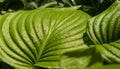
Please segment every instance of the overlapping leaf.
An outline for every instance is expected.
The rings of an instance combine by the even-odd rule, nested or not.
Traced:
[[[119,41],[120,37],[120,8],[119,10],[120,6],[120,1],[118,0],[116,0],[109,8],[100,14],[92,18],[89,22],[88,29],[88,33],[94,43],[96,44],[102,55],[105,60],[110,63],[120,63],[120,39]]]
[[[77,49],[70,51],[64,53],[61,57],[61,62],[60,66],[61,64],[61,69],[71,69],[74,68],[72,69],[77,68],[75,69],[80,68],[84,68],[88,67],[101,66],[103,61],[102,60],[100,53],[98,52],[94,46],[90,46],[92,47],[80,48],[82,49]]]
[[[58,8],[53,9],[47,8],[49,9],[40,9],[29,11],[19,11],[14,13],[10,13],[3,15],[0,19],[0,48],[1,48],[0,52],[0,56],[3,61],[9,64],[14,67],[24,69],[31,69],[35,67],[33,66],[39,66],[49,68],[59,68],[59,64],[60,56],[61,54],[68,50],[78,48],[84,47],[88,46],[84,43],[83,38],[83,34],[85,33],[87,20],[91,17],[82,11],[62,9],[56,9]]]
[[[70,69],[116,69],[120,68],[120,65],[118,64],[113,64],[111,65],[99,66],[88,68],[67,68]]]

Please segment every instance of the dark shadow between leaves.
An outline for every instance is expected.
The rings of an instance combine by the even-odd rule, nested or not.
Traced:
[[[84,43],[88,45],[88,46],[93,45],[94,45],[94,44],[86,32],[83,34],[83,39]]]

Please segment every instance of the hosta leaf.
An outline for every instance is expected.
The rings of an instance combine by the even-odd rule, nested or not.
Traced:
[[[88,68],[66,68],[69,69],[116,69],[120,68],[120,65],[118,64],[115,64],[111,65],[99,66]]]
[[[60,66],[61,64],[61,69],[74,68],[82,68],[89,67],[93,66],[91,67],[98,65],[102,65],[102,59],[100,54],[96,49],[94,46],[90,46],[92,47],[88,47],[79,49],[72,50],[65,53],[61,56],[61,61]]]
[[[35,67],[33,66],[39,66],[49,68],[59,68],[60,55],[66,51],[69,50],[79,48],[87,47],[87,46],[84,42],[83,37],[83,33],[84,34],[86,30],[86,26],[87,20],[91,17],[82,11],[62,9],[52,8],[54,9],[48,8],[46,9],[40,9],[29,11],[20,11],[13,13],[9,13],[2,16],[0,20],[0,47],[1,49],[0,56],[3,61],[9,64],[14,67],[24,69],[31,69]],[[84,36],[84,37],[88,37],[86,36]]]
[[[100,14],[96,16],[91,19],[90,20],[88,26],[88,33],[93,42],[98,46],[98,51],[99,49],[103,57],[107,62],[114,63],[120,63],[120,39],[119,41],[120,37],[119,34],[120,36],[120,8],[119,10],[120,6],[120,1],[118,0],[116,0],[109,8]]]

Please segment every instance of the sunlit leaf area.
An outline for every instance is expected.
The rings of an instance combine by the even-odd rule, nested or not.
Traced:
[[[120,0],[0,0],[0,69],[119,69],[120,67]]]

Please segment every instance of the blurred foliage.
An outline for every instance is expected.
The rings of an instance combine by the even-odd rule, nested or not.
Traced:
[[[7,12],[11,12],[19,10],[28,10],[35,9],[41,7],[48,7],[49,5],[49,7],[53,6],[51,7],[55,6],[53,7],[57,6],[57,4],[56,0],[0,0],[0,13],[3,14]]]
[[[98,14],[103,11],[111,5],[115,0],[57,0],[57,1],[60,6],[67,7],[72,6],[81,5],[81,8],[80,9],[88,13],[93,16]]]
[[[29,10],[39,8],[54,7],[68,7],[80,5],[81,7],[79,9],[84,11],[88,13],[93,16],[98,14],[110,6],[115,0],[0,0],[0,13],[3,14],[7,12],[10,12],[20,10]]]

